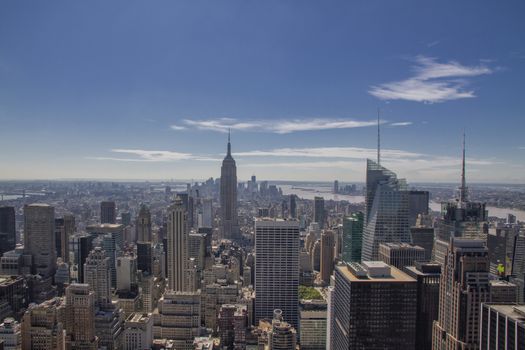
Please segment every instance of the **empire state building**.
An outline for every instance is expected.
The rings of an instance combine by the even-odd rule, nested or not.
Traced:
[[[231,151],[230,134],[228,137],[227,154],[223,161],[221,168],[220,191],[221,217],[221,234],[223,238],[235,240],[240,238],[240,234],[238,222],[237,203],[237,184],[236,165],[235,161],[231,155]]]

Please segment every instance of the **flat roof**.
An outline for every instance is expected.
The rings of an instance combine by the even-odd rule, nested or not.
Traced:
[[[390,276],[382,277],[384,276],[378,277],[372,277],[368,276],[360,278],[354,275],[346,265],[339,265],[335,267],[350,281],[353,282],[360,282],[364,283],[369,282],[416,282],[416,280],[405,273],[398,269],[393,266],[390,266]]]
[[[499,313],[503,314],[512,319],[516,320],[520,323],[525,324],[525,304],[517,304],[513,303],[507,304],[498,304],[486,303],[488,304],[483,304],[488,306]]]

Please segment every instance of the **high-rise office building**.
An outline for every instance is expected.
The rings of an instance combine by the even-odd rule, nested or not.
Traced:
[[[32,273],[38,274],[44,277],[49,277],[54,275],[56,266],[55,236],[54,226],[55,222],[54,213],[54,207],[44,204],[33,204],[24,206],[24,249],[27,254],[32,256]]]
[[[320,228],[324,228],[326,220],[325,209],[325,202],[323,197],[319,197],[317,196],[315,197],[314,198],[314,222],[318,223]]]
[[[199,222],[199,228],[201,227],[212,228],[213,226],[213,212],[212,199],[206,198],[201,200],[201,219]]]
[[[525,305],[512,303],[506,304],[502,304],[484,303],[481,308],[480,319],[480,343],[478,349],[483,350],[500,350],[504,349],[509,350],[525,349]]]
[[[66,288],[65,324],[67,348],[76,349],[98,349],[98,339],[95,334],[95,292],[86,284],[72,284]]]
[[[4,253],[11,250],[15,249],[16,243],[16,224],[15,211],[14,207],[8,206],[0,206],[0,257]]]
[[[193,341],[195,337],[201,335],[201,296],[199,292],[192,292],[167,290],[163,295],[158,302],[158,314],[154,318],[155,322],[154,327],[154,338],[166,338],[174,341],[174,349],[187,350],[193,350]]]
[[[152,254],[153,250],[151,242],[137,242],[137,269],[145,273],[151,274],[153,270],[152,269],[153,256]]]
[[[57,257],[61,257],[64,262],[69,262],[69,241],[70,237],[74,234],[75,230],[75,217],[71,214],[67,214],[60,218],[55,218],[55,246]]]
[[[222,238],[232,239],[236,239],[240,238],[240,234],[238,222],[237,203],[237,179],[236,164],[231,154],[231,149],[230,136],[228,136],[227,154],[222,163],[221,169],[220,188],[220,195],[221,231]]]
[[[327,310],[300,310],[300,318],[299,325],[301,350],[326,350],[327,330]]]
[[[272,319],[274,309],[282,309],[283,317],[295,327],[297,327],[298,321],[299,246],[299,226],[297,221],[291,221],[263,219],[257,219],[255,223],[255,290],[257,291],[255,303],[255,319],[257,324],[260,319]]]
[[[248,327],[248,315],[247,306],[242,304],[223,304],[220,309],[217,322],[218,324],[218,331],[221,342],[221,346],[231,349],[246,349],[246,335]]]
[[[409,204],[408,200],[409,194],[406,183],[404,179],[397,179],[396,174],[367,158],[365,213],[365,219],[362,248],[362,260],[378,260],[379,243],[396,242],[411,243],[409,228],[408,216]]]
[[[0,345],[0,349],[7,350],[20,350],[22,341],[21,328],[20,323],[13,318],[9,317],[4,319],[0,326],[0,342],[3,346],[3,349]]]
[[[117,282],[116,287],[118,291],[130,291],[132,288],[132,286],[137,284],[137,256],[127,254],[127,255],[117,257],[116,264],[116,268]]]
[[[409,227],[414,226],[419,215],[428,215],[429,207],[429,199],[430,195],[428,191],[410,190],[409,193]]]
[[[456,237],[466,239],[482,240],[487,241],[488,227],[487,221],[488,217],[488,213],[485,207],[485,203],[477,202],[473,202],[468,199],[468,188],[466,184],[466,177],[465,170],[466,166],[465,157],[465,138],[463,141],[463,156],[461,178],[461,184],[458,190],[456,201],[442,203],[441,208],[441,218],[436,222],[435,237],[433,251],[433,260],[444,265],[446,258],[450,239]]]
[[[412,266],[417,261],[424,261],[425,257],[425,250],[421,247],[405,243],[381,243],[379,247],[379,260],[384,262],[397,268],[402,270],[406,266]]]
[[[93,236],[88,234],[74,234],[70,239],[70,248],[71,256],[74,260],[69,263],[74,265],[73,271],[76,272],[76,277],[75,275],[71,276],[79,283],[84,283],[84,264],[92,249]]]
[[[335,288],[332,296],[333,310],[330,316],[331,350],[364,349],[415,349],[416,310],[417,292],[416,281],[405,273],[382,262],[365,262],[360,263],[352,263],[337,266],[335,270]]]
[[[152,242],[152,231],[151,214],[149,209],[145,205],[141,205],[136,221],[135,225],[136,229],[136,238],[138,242]]]
[[[439,303],[439,288],[441,269],[441,265],[436,263],[415,262],[415,266],[405,266],[403,271],[413,278],[417,281],[417,295],[416,330],[415,349],[422,350],[432,350],[432,334],[433,322],[438,319]]]
[[[343,219],[343,233],[342,256],[343,261],[348,262],[361,262],[362,246],[363,229],[364,221],[364,214],[361,212],[355,212],[357,213],[352,213],[352,215]]]
[[[291,194],[289,197],[289,214],[290,218],[295,219],[297,218],[297,197],[295,194]]]
[[[102,201],[100,204],[100,223],[103,224],[115,224],[116,222],[116,205],[114,201]]]
[[[320,247],[320,278],[323,283],[327,285],[330,283],[330,276],[332,275],[334,264],[335,237],[334,232],[330,230],[326,230],[321,234]]]
[[[31,304],[23,316],[21,325],[22,335],[22,349],[26,350],[61,350],[65,349],[65,332],[62,317],[64,307],[63,298],[54,298],[39,304]]]
[[[167,270],[168,274],[168,288],[174,291],[188,291],[188,284],[186,280],[186,274],[188,255],[187,249],[188,243],[188,230],[186,220],[186,212],[181,200],[178,196],[168,209],[168,223],[167,238],[168,252],[167,256],[168,266]]]
[[[151,349],[153,341],[153,318],[151,314],[145,313],[131,313],[127,318],[124,325],[124,350],[138,350]]]
[[[410,233],[412,240],[413,244],[421,247],[425,250],[425,254],[424,261],[430,261],[432,258],[432,253],[434,242],[434,227],[429,227],[411,226],[410,229]]]
[[[444,265],[441,273],[439,311],[438,321],[434,322],[432,344],[434,350],[443,349],[477,349],[479,344],[479,325],[481,309],[481,303],[490,301],[489,268],[489,262],[488,251],[483,240],[453,238],[450,243]]]
[[[89,254],[84,265],[84,283],[88,284],[95,293],[96,301],[96,305],[102,308],[111,305],[111,282],[109,266],[110,260],[103,249],[96,246]]]

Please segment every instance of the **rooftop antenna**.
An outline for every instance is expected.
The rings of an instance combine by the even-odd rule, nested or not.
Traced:
[[[231,155],[231,145],[230,140],[231,128],[228,128],[228,140],[227,151],[227,155]]]
[[[377,111],[377,164],[380,165],[380,108],[378,108]]]
[[[464,130],[463,137],[462,158],[462,168],[461,177],[460,198],[460,202],[463,203],[467,201],[467,190],[466,181],[465,170],[466,166],[465,155],[466,153],[465,148],[465,132]]]

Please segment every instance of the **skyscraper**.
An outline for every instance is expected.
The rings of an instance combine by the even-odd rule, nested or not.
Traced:
[[[404,179],[397,179],[396,174],[371,160],[367,159],[365,215],[365,222],[363,235],[362,260],[378,260],[379,243],[390,242],[398,242],[411,243],[411,238],[409,230],[408,213],[409,208],[408,203],[408,192],[406,183]]]
[[[512,349],[516,350],[521,349],[525,349],[525,305],[521,304],[517,304],[483,303],[480,318],[480,340],[479,349],[484,350]]]
[[[330,282],[330,276],[332,275],[334,264],[335,235],[333,231],[329,230],[325,230],[321,235],[320,260],[320,278],[327,286]]]
[[[57,257],[61,257],[64,262],[69,262],[69,238],[74,234],[75,228],[75,217],[71,214],[67,214],[60,218],[55,218],[55,246]]]
[[[33,260],[32,273],[39,274],[45,277],[53,276],[55,272],[56,262],[54,219],[54,207],[44,204],[33,204],[24,206],[24,249],[27,254],[31,255]]]
[[[65,335],[63,321],[61,316],[64,305],[62,298],[54,298],[39,304],[31,304],[22,319],[21,330],[22,328],[22,349],[41,350],[63,350],[65,347]]]
[[[379,247],[379,260],[396,267],[402,270],[406,266],[413,266],[415,261],[425,261],[425,252],[424,248],[405,243],[381,243]]]
[[[97,306],[104,308],[111,305],[111,282],[109,266],[109,259],[102,248],[96,246],[90,253],[84,265],[84,282],[88,284],[95,293],[95,301]]]
[[[283,317],[295,327],[297,327],[298,321],[299,246],[299,226],[297,221],[287,221],[276,219],[257,219],[255,223],[255,288],[256,292],[255,309],[255,319],[257,324],[260,319],[272,319],[274,309],[282,309]]]
[[[103,224],[107,223],[111,224],[115,224],[116,222],[116,206],[114,201],[104,201],[100,203],[100,223]]]
[[[149,209],[143,204],[140,208],[138,215],[136,219],[136,238],[138,242],[152,242],[152,233],[151,214]]]
[[[448,246],[451,238],[456,237],[468,239],[479,239],[487,241],[488,229],[487,218],[488,220],[488,213],[485,208],[485,203],[477,202],[471,202],[468,198],[468,189],[466,185],[466,177],[465,170],[466,166],[465,155],[465,137],[463,140],[463,156],[461,178],[461,184],[458,190],[456,201],[442,203],[441,208],[441,216],[436,224],[434,245],[432,254],[433,260],[443,265],[445,263]]]
[[[297,197],[295,194],[291,194],[289,198],[289,216],[294,219],[297,218],[297,203],[296,201]]]
[[[16,243],[16,232],[15,211],[14,207],[6,206],[0,206],[0,256],[4,253],[11,250],[15,249]]]
[[[83,234],[79,233],[74,235],[70,238],[70,251],[73,253],[72,256],[74,260],[69,263],[76,266],[76,273],[77,271],[76,281],[79,283],[84,283],[84,264],[92,249],[93,236],[88,234]]]
[[[481,310],[481,303],[490,301],[489,272],[489,260],[488,251],[483,240],[452,238],[447,253],[440,280],[439,307],[438,321],[434,322],[433,331],[433,350],[456,349],[477,349],[479,345],[479,325]]]
[[[382,262],[365,262],[360,263],[352,263],[337,266],[335,270],[335,288],[330,301],[333,306],[333,310],[330,314],[331,350],[366,349],[398,349],[415,350],[415,342],[417,286],[415,280],[403,272]]]
[[[181,199],[178,196],[168,209],[168,223],[167,236],[168,253],[167,257],[168,263],[168,289],[175,291],[188,291],[188,284],[185,277],[188,257],[187,247],[188,243],[188,236],[186,218],[186,213]]]
[[[352,215],[343,219],[343,238],[342,257],[343,261],[348,262],[360,262],[362,253],[362,240],[363,234],[364,214],[361,212],[355,212],[357,213],[352,213]]]
[[[236,164],[231,154],[230,134],[228,136],[227,154],[222,163],[221,169],[220,188],[221,233],[223,238],[232,239],[238,239],[240,235],[238,222],[237,203],[237,183]]]
[[[414,266],[405,266],[403,271],[417,281],[417,294],[416,333],[415,348],[419,350],[432,350],[432,334],[433,322],[438,319],[439,301],[439,285],[440,281],[441,265],[434,263],[424,263],[416,262]]]
[[[411,227],[415,225],[419,214],[428,215],[429,203],[429,199],[430,195],[428,191],[411,190],[409,193],[409,226]]]
[[[98,339],[95,334],[95,292],[86,284],[72,284],[66,288],[66,304],[65,311],[66,341],[68,344],[67,348],[78,349],[98,349]]]
[[[325,222],[325,205],[324,198],[322,197],[316,197],[318,196],[314,197],[314,222],[318,223],[320,228],[324,228]]]

